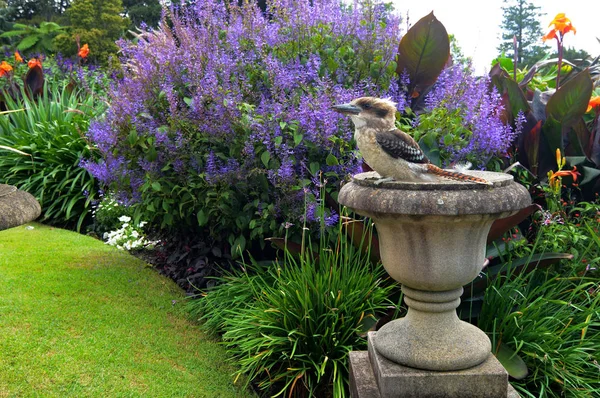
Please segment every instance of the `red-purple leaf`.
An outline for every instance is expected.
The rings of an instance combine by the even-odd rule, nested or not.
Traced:
[[[488,234],[487,241],[488,244],[502,237],[508,231],[516,226],[536,211],[540,209],[539,205],[533,204],[521,210],[513,216],[495,220]]]
[[[436,19],[432,12],[412,26],[402,38],[398,48],[397,67],[397,74],[401,75],[406,71],[410,78],[411,88],[428,86],[433,84],[443,69],[450,55],[450,50],[448,34],[443,24]]]
[[[546,106],[546,114],[549,118],[551,116],[564,127],[569,127],[576,123],[585,113],[593,90],[593,84],[588,68],[578,74],[560,87],[549,100]]]
[[[540,134],[542,125],[542,121],[538,121],[534,127],[528,132],[524,132],[524,139],[523,143],[528,162],[529,168],[534,175],[537,175],[538,164],[539,160]]]
[[[34,97],[42,94],[43,89],[44,85],[44,75],[42,69],[40,65],[35,65],[29,69],[26,75],[24,80],[27,93],[29,97]]]

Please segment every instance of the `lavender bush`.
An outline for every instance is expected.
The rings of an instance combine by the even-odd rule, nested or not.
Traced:
[[[331,105],[364,95],[383,95],[388,91],[395,69],[394,55],[399,38],[399,21],[384,4],[374,1],[356,1],[350,6],[341,6],[337,0],[273,0],[267,2],[267,13],[263,14],[253,3],[239,7],[216,0],[204,0],[185,6],[175,6],[167,13],[158,31],[143,31],[136,43],[121,41],[123,78],[116,82],[110,95],[111,107],[104,118],[90,125],[89,136],[102,154],[102,162],[86,162],[86,167],[97,178],[117,191],[121,200],[134,205],[138,216],[164,231],[191,232],[206,231],[217,241],[228,242],[234,254],[248,246],[251,241],[263,243],[263,238],[277,234],[283,222],[294,223],[297,229],[303,222],[323,221],[334,224],[337,214],[315,210],[314,202],[319,199],[318,178],[325,178],[333,190],[341,177],[360,166],[351,141],[351,128],[348,121],[331,111]]]

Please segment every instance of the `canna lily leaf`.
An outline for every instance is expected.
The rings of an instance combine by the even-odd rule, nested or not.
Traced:
[[[525,89],[528,84],[533,78],[536,72],[537,72],[537,68],[535,65],[531,67],[527,73],[523,78],[518,84],[521,89]]]
[[[494,353],[496,357],[512,378],[517,380],[521,380],[525,378],[528,374],[527,366],[521,357],[515,351],[504,344],[500,343],[496,352]]]
[[[539,160],[540,166],[536,175],[544,175],[548,170],[556,168],[556,162],[553,155],[557,149],[561,149],[561,152],[564,152],[562,137],[562,126],[560,122],[555,119],[552,115],[549,115],[542,127],[541,132],[541,136],[542,136],[546,146],[546,151],[542,150],[541,155],[547,155],[546,157],[541,157]],[[552,156],[548,155],[552,154]]]
[[[539,205],[533,204],[521,210],[513,216],[495,220],[491,228],[487,238],[487,243],[492,242],[500,238],[507,232],[512,228],[516,226],[536,211],[540,209]]]
[[[526,154],[529,167],[534,175],[537,175],[537,172],[539,160],[539,156],[540,140],[542,125],[542,121],[538,121],[534,127],[528,132],[524,132],[524,138],[523,143],[524,147],[524,151]]]
[[[564,127],[569,127],[575,124],[586,112],[589,100],[591,96],[593,87],[593,83],[588,68],[578,74],[559,88],[549,100],[546,106],[546,113],[547,117],[552,117]]]
[[[410,93],[416,87],[423,87],[432,85],[440,74],[449,58],[450,54],[449,40],[447,32],[443,24],[436,19],[432,12],[415,23],[402,38],[398,48],[397,67],[396,71],[398,75],[402,75],[406,70],[409,75],[411,87]]]
[[[530,109],[529,104],[520,86],[513,79],[506,77],[495,77],[494,79],[500,80],[500,87],[497,87],[502,95],[508,97],[508,106],[505,108],[510,110],[509,115],[509,122],[512,124],[519,112],[527,113]]]
[[[42,93],[44,85],[44,76],[41,65],[36,65],[29,69],[25,77],[24,81],[28,96],[33,97],[43,94]]]
[[[585,166],[584,165],[581,169],[582,171],[583,177],[579,185],[585,185],[595,180],[600,177],[600,170],[598,169]]]
[[[570,145],[565,148],[565,154],[568,156],[586,156],[590,157],[592,148],[589,145],[591,135],[582,117],[575,124],[569,132],[569,141]]]

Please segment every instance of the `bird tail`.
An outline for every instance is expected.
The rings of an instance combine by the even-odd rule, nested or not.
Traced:
[[[469,182],[487,185],[494,185],[491,183],[484,179],[468,175],[455,171],[442,169],[432,164],[427,164],[427,172],[435,175],[449,179],[458,181]]]

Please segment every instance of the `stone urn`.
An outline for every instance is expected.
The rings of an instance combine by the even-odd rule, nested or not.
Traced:
[[[484,264],[487,235],[494,220],[510,216],[531,203],[530,195],[524,187],[514,182],[512,175],[470,170],[466,173],[491,181],[492,186],[454,181],[416,182],[395,181],[376,184],[379,175],[374,172],[358,174],[340,190],[339,202],[374,221],[378,235],[383,266],[392,278],[400,283],[408,311],[406,317],[389,322],[369,338],[377,353],[393,363],[412,368],[433,371],[456,371],[471,368],[481,364],[491,356],[491,343],[486,334],[475,326],[460,320],[456,313],[464,286],[477,277]]]
[[[11,228],[35,220],[41,213],[41,207],[37,200],[30,194],[24,191],[19,190],[15,187],[10,185],[0,184],[0,230]]]

